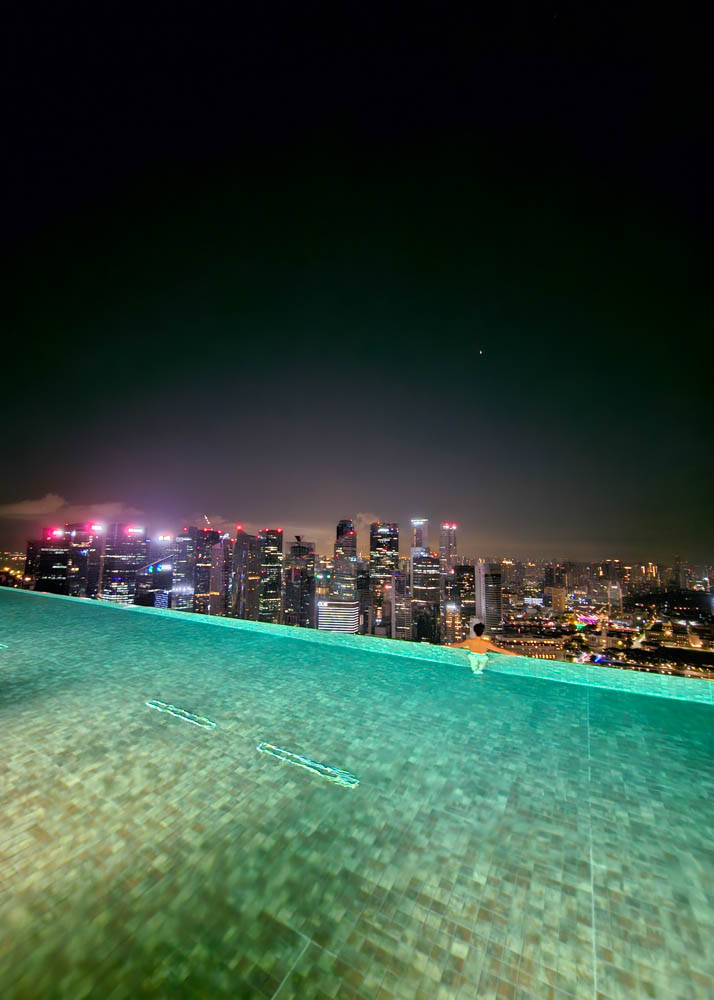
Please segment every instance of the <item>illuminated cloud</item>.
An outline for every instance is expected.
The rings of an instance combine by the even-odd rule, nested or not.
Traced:
[[[68,503],[66,499],[57,494],[47,493],[43,497],[35,499],[26,499],[10,504],[0,505],[0,519],[38,521],[50,518],[59,522],[72,522],[92,519],[110,522],[117,522],[142,516],[143,512],[120,501],[106,501],[95,504],[76,505]]]
[[[27,499],[10,504],[0,505],[0,518],[34,518],[55,513],[67,504],[64,498],[56,494],[48,493],[44,497],[37,499]]]

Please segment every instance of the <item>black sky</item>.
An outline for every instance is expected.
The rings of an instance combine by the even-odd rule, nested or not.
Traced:
[[[711,450],[711,97],[707,28],[693,7],[659,26],[645,7],[538,4],[468,8],[274,5],[250,15],[231,6],[155,4],[138,19],[112,4],[50,13],[16,13],[9,25],[3,269],[7,282],[3,360],[3,437],[0,539],[16,545],[35,522],[15,505],[54,494],[71,506],[125,504],[159,526],[203,512],[249,523],[279,523],[326,540],[337,518],[361,513],[403,521],[420,514],[460,521],[465,551],[713,558]]]

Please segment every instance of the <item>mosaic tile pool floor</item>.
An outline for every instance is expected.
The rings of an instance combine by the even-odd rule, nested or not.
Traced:
[[[202,998],[422,1000],[509,998],[695,1000],[714,997],[714,706],[487,671],[477,677],[467,668],[309,642],[7,591],[0,595],[0,714],[2,737],[0,797],[0,992],[3,998]],[[262,741],[355,775],[360,784],[346,788],[309,769],[255,750]],[[145,704],[154,700],[217,723],[213,730]]]

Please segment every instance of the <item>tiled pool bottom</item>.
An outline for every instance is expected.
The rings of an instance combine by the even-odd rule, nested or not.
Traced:
[[[633,695],[524,677],[338,648],[251,632],[0,591],[0,720],[2,724],[0,862],[0,994],[5,998],[85,997],[378,998],[708,998],[714,995],[714,847],[712,841],[714,710],[710,705]],[[360,785],[346,788],[255,749],[262,740],[356,775]],[[217,722],[213,731],[145,706],[152,699]]]

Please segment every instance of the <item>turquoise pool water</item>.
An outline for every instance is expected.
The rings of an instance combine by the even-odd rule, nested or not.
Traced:
[[[474,676],[464,656],[438,650],[436,660],[390,655],[381,643],[305,641],[281,630],[224,627],[191,615],[180,618],[0,589],[0,719],[2,723],[0,863],[0,994],[5,998],[83,997],[412,998],[709,998],[714,995],[714,711],[708,682],[696,680],[698,703],[670,685],[646,696],[595,686],[614,670],[564,683],[537,675],[554,665],[504,658]],[[262,742],[328,768],[324,773],[257,750]],[[329,779],[331,768],[358,778],[350,788]]]

